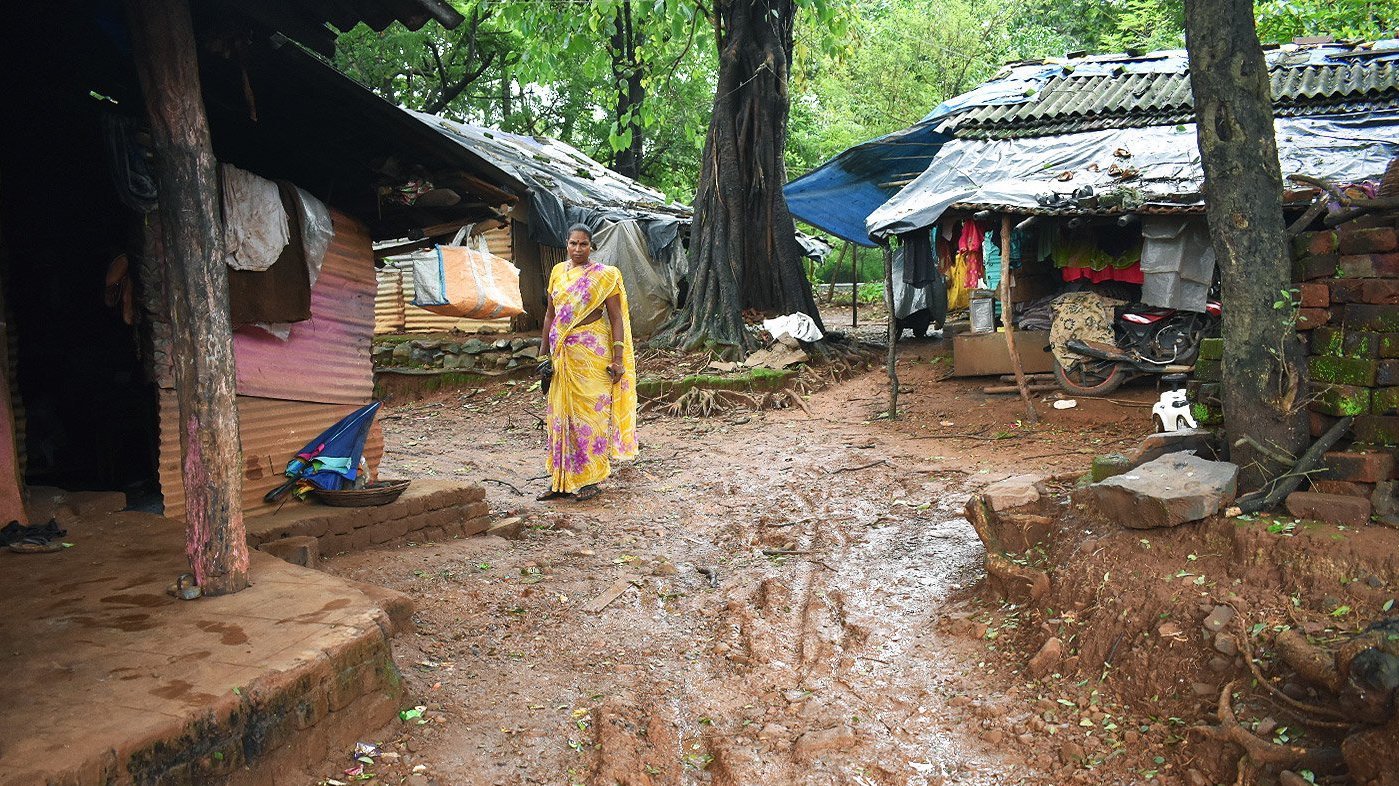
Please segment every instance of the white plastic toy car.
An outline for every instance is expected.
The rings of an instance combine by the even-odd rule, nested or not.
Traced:
[[[1154,428],[1158,432],[1170,432],[1197,428],[1197,422],[1192,414],[1186,391],[1183,387],[1162,392],[1160,399],[1152,407]]]

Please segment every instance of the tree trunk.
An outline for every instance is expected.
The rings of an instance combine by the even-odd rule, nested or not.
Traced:
[[[1223,282],[1224,394],[1225,431],[1232,448],[1231,459],[1241,467],[1241,489],[1255,489],[1286,469],[1264,452],[1237,440],[1247,435],[1272,453],[1295,457],[1306,444],[1303,359],[1292,310],[1275,308],[1280,292],[1293,287],[1282,206],[1282,181],[1275,139],[1269,77],[1256,33],[1251,0],[1187,0],[1185,16],[1190,77],[1196,111],[1198,139],[1202,158],[1207,216]]]
[[[186,0],[128,0],[127,7],[135,61],[151,128],[160,197],[159,212],[164,235],[167,296],[173,333],[174,372],[178,401],[187,523],[187,552],[197,581],[207,596],[231,593],[248,587],[248,555],[241,503],[243,464],[239,439],[227,275],[223,260],[222,229],[218,209],[219,192],[201,88],[192,25]]]
[[[789,103],[787,86],[795,8],[792,0],[716,0],[714,11],[720,63],[715,100],[703,155],[690,248],[690,299],[658,332],[652,343],[690,350],[707,347],[728,355],[743,354],[751,345],[741,315],[746,308],[772,315],[802,312],[821,322],[801,261],[802,254],[782,190],[786,180],[784,157]]]
[[[639,179],[643,146],[643,126],[638,111],[646,96],[642,80],[643,68],[639,58],[639,52],[642,42],[633,22],[631,0],[624,0],[618,7],[615,22],[616,28],[610,40],[612,70],[616,92],[615,117],[622,132],[631,131],[630,144],[613,155],[613,170],[629,178]]]

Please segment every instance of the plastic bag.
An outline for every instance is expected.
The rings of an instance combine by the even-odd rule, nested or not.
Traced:
[[[412,256],[415,296],[412,304],[444,316],[478,319],[492,319],[514,316],[523,313],[518,269],[509,261],[488,252],[483,237],[477,250],[458,245],[471,227],[465,227],[457,233],[452,242]]]

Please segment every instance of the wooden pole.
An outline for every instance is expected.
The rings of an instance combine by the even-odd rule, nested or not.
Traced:
[[[837,253],[837,258],[831,268],[831,275],[828,287],[827,299],[829,303],[834,304],[834,296],[838,274],[845,254],[846,248],[850,245],[847,240],[845,245],[840,248]]]
[[[852,266],[851,270],[852,294],[852,329],[858,328],[858,291],[859,287],[858,250],[855,246],[847,241],[851,251],[850,255]]]
[[[886,365],[889,382],[889,403],[887,417],[892,420],[898,418],[897,401],[899,388],[896,370],[896,340],[898,333],[894,316],[892,248],[887,238],[882,244],[884,267],[884,298],[888,314],[887,353]]]
[[[1004,332],[1017,387],[1027,407],[1027,419],[1030,424],[1038,424],[1038,414],[1031,397],[1024,370],[1017,351],[1014,334],[1013,308],[1011,298],[1011,236],[1013,229],[1012,220],[1009,214],[1002,214],[1001,240],[1000,295],[1002,306],[1002,317]]]
[[[126,0],[134,57],[151,129],[159,191],[159,214],[165,246],[165,279],[173,337],[174,375],[178,402],[187,524],[187,552],[197,581],[206,596],[228,594],[247,588],[249,560],[241,501],[243,466],[239,436],[227,277],[223,256],[218,184],[200,83],[195,40],[187,0]]]

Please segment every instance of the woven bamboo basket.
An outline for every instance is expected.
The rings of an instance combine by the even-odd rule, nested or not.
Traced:
[[[356,507],[385,505],[394,502],[408,487],[411,481],[407,480],[387,480],[373,483],[362,489],[326,490],[318,489],[311,491],[311,496],[323,504],[338,507]]]

